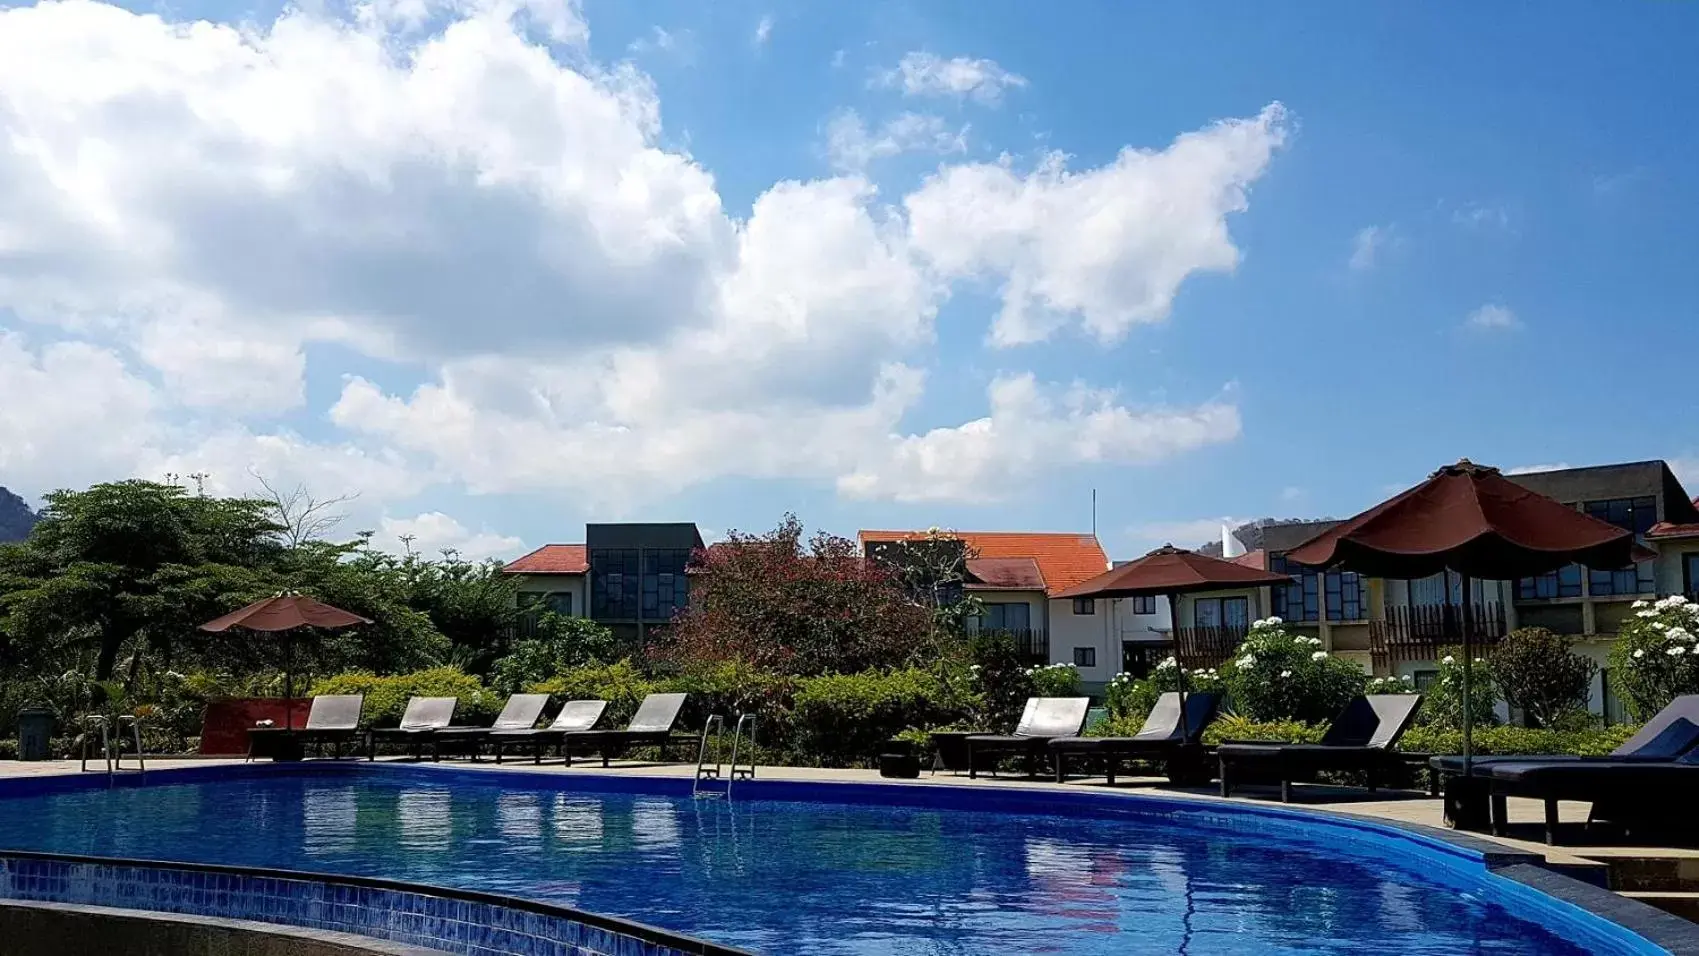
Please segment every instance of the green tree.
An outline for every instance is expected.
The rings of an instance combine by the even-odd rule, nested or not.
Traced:
[[[614,647],[614,636],[611,630],[586,618],[565,616],[545,610],[538,613],[530,636],[515,642],[507,654],[495,660],[491,671],[490,686],[504,693],[511,694],[579,667],[610,661]]]
[[[1499,691],[1509,704],[1522,710],[1535,726],[1552,727],[1558,719],[1568,713],[1585,708],[1597,667],[1593,661],[1573,651],[1568,640],[1544,628],[1531,627],[1512,630],[1492,651],[1489,658]]]

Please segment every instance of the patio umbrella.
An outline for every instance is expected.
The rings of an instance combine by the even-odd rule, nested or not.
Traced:
[[[202,631],[223,632],[235,627],[262,632],[284,632],[285,701],[292,700],[292,670],[293,630],[307,626],[332,629],[372,623],[369,619],[298,594],[287,592],[254,603],[199,626]],[[286,728],[292,729],[292,709],[285,703]]]
[[[1318,535],[1287,554],[1288,560],[1311,567],[1349,571],[1372,577],[1415,580],[1448,571],[1460,575],[1462,591],[1464,776],[1472,770],[1472,727],[1470,705],[1473,638],[1469,612],[1471,579],[1506,580],[1545,574],[1576,562],[1591,568],[1618,568],[1653,555],[1635,542],[1634,534],[1522,487],[1492,468],[1463,460],[1435,471],[1426,481]]]
[[[1179,621],[1178,598],[1183,594],[1229,589],[1284,585],[1293,582],[1289,576],[1185,550],[1167,544],[1144,556],[1059,593],[1056,598],[1088,598],[1165,597],[1169,603],[1175,663],[1179,666]],[[1184,668],[1180,667],[1181,730],[1183,735],[1190,733],[1186,721]]]

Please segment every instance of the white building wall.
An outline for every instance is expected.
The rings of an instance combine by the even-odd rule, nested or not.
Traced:
[[[1119,672],[1121,663],[1119,631],[1116,621],[1118,600],[1094,600],[1092,614],[1076,614],[1074,601],[1070,599],[1050,599],[1048,603],[1050,658],[1055,663],[1075,663],[1075,648],[1090,648],[1094,650],[1095,664],[1079,668],[1082,680],[1093,684],[1105,682]]]
[[[558,593],[563,592],[572,594],[572,617],[583,617],[588,615],[587,574],[527,574],[517,576],[516,589],[521,595]]]

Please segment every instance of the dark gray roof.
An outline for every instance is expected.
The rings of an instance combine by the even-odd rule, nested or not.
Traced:
[[[1286,519],[1264,518],[1235,527],[1233,533],[1248,551],[1263,549],[1279,552],[1291,549],[1338,523],[1340,519]],[[1222,557],[1221,541],[1217,540],[1205,544],[1195,550],[1199,553],[1217,557]]]

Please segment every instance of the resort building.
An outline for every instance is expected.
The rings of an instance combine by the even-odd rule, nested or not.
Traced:
[[[1074,533],[971,532],[952,531],[972,556],[967,559],[964,592],[980,600],[985,613],[970,624],[973,629],[1004,632],[1013,636],[1030,663],[1071,663],[1077,667],[1088,690],[1096,690],[1129,665],[1148,666],[1166,655],[1167,604],[1162,599],[1131,599],[1111,601],[1065,600],[1050,597],[1107,571],[1112,565],[1095,535]],[[925,538],[926,531],[862,530],[857,535],[864,556],[876,560],[881,549],[899,541]]]
[[[671,621],[676,612],[688,606],[687,566],[692,554],[705,546],[695,523],[587,524],[585,544],[548,544],[504,566],[505,572],[516,576],[520,602],[546,608],[562,615],[587,617],[610,628],[619,639],[639,644],[648,632]]]
[[[1290,628],[1318,637],[1330,653],[1357,661],[1375,675],[1411,675],[1420,686],[1434,676],[1442,649],[1458,644],[1461,634],[1463,595],[1460,581],[1453,575],[1415,581],[1379,580],[1336,571],[1320,572],[1287,564],[1285,554],[1334,525],[1329,521],[1258,522],[1235,529],[1225,544],[1210,543],[1199,550],[1216,555],[1235,543],[1247,549],[1237,560],[1295,576],[1292,585],[1235,595],[1183,600],[1181,647],[1195,665],[1225,660],[1250,620],[1269,615],[1281,617]],[[1573,638],[1575,649],[1606,666],[1612,640],[1634,601],[1658,594],[1693,593],[1699,585],[1699,508],[1664,461],[1651,461],[1509,475],[1518,484],[1636,533],[1655,557],[1621,569],[1587,569],[1577,566],[1519,581],[1475,581],[1468,596],[1475,634],[1489,644],[1516,627],[1539,626]],[[1592,693],[1591,709],[1615,719],[1621,713],[1602,670]]]

